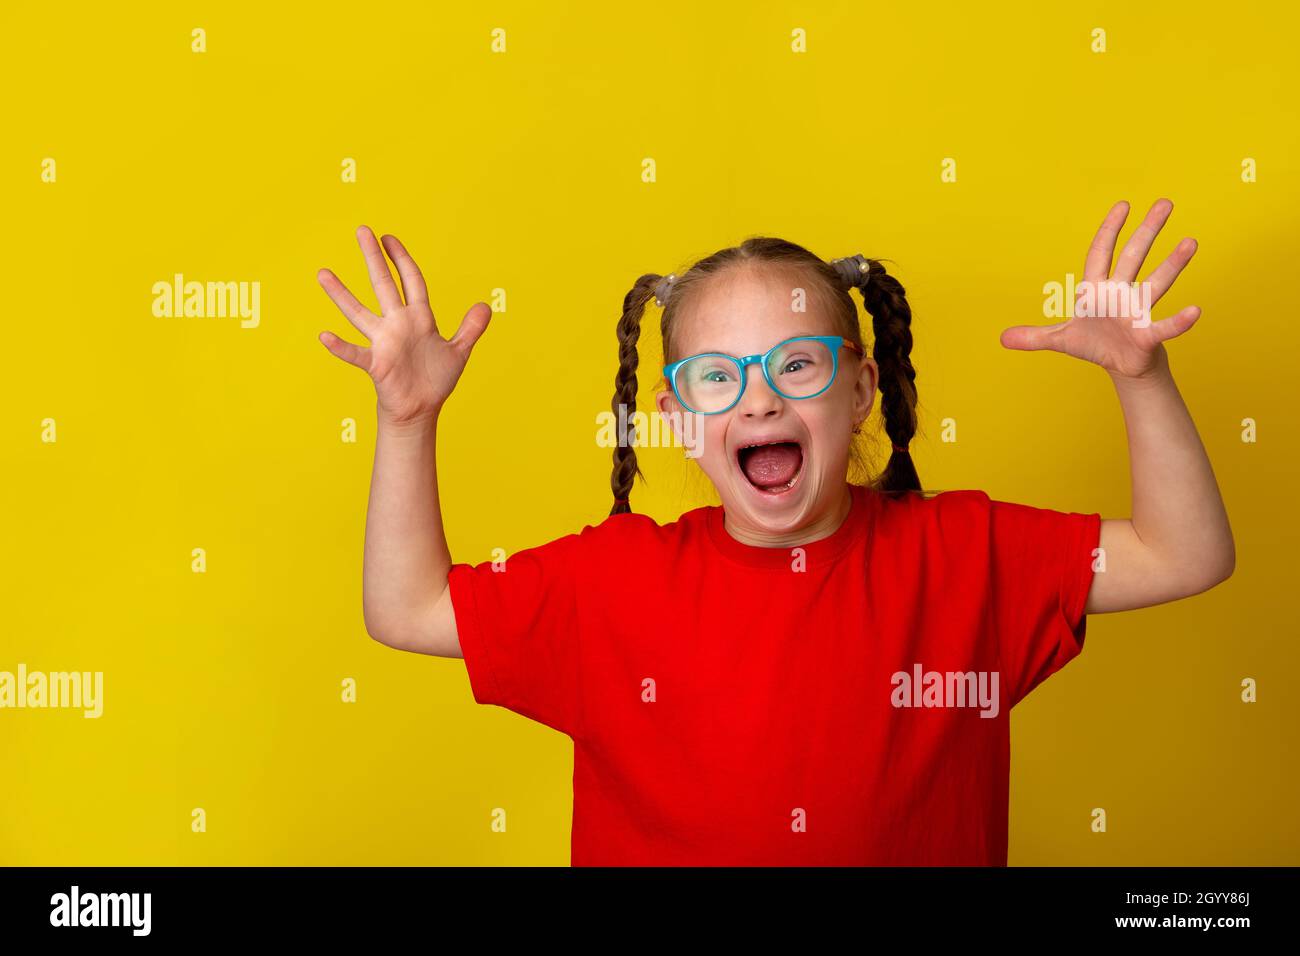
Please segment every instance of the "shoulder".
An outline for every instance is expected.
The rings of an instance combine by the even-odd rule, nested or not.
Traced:
[[[635,512],[611,515],[583,527],[573,535],[585,546],[621,551],[632,549],[642,552],[669,549],[688,539],[707,532],[709,507],[700,507],[684,513],[677,518],[662,523],[649,515]]]
[[[993,502],[985,491],[975,489],[952,490],[895,494],[876,493],[878,504],[878,528],[883,531],[932,529],[947,535],[979,532],[987,527]]]
[[[976,488],[899,494],[877,493],[877,510],[871,545],[873,553],[886,555],[895,562],[932,562],[951,559],[963,562],[977,560],[987,552],[992,535],[992,503],[987,493]]]
[[[928,549],[969,555],[987,548],[1001,554],[1022,556],[1036,549],[1038,554],[1049,555],[1057,549],[1091,538],[1098,539],[1101,519],[1098,513],[1070,512],[992,498],[980,489],[961,489],[923,495],[918,493],[894,498],[883,496],[881,527],[885,529],[885,546],[890,547],[890,530],[894,541],[917,540]]]

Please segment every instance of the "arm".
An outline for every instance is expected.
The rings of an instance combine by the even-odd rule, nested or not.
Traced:
[[[1084,613],[1100,613],[1148,606],[1171,601],[1207,590],[1231,575],[1235,562],[1235,548],[1225,508],[1200,437],[1174,382],[1163,342],[1187,331],[1200,316],[1195,305],[1159,322],[1150,321],[1150,307],[1166,292],[1197,249],[1194,239],[1182,239],[1172,254],[1141,283],[1133,281],[1154,240],[1172,210],[1172,202],[1159,200],[1126,244],[1110,276],[1115,241],[1129,209],[1126,202],[1112,207],[1089,249],[1074,318],[1050,327],[1017,326],[1003,332],[1002,343],[1011,349],[1053,349],[1101,365],[1109,373],[1120,399],[1130,446],[1133,516],[1129,519],[1107,519],[1102,522],[1100,546],[1105,553],[1105,572],[1095,574]]]
[[[393,648],[447,657],[462,657],[447,585],[451,559],[442,523],[436,475],[436,444],[437,416],[407,425],[389,423],[380,416],[366,522],[363,577],[363,610],[367,632],[375,639]]]
[[[354,345],[324,331],[319,338],[332,354],[370,374],[378,395],[376,452],[367,515],[363,576],[363,610],[367,631],[375,639],[393,648],[458,658],[461,654],[447,581],[452,562],[443,527],[436,477],[436,436],[439,414],[464,368],[473,346],[486,328],[492,310],[484,303],[474,303],[451,340],[442,339],[430,307],[422,273],[396,237],[383,236],[384,250],[364,225],[356,233],[383,316],[370,313],[330,271],[322,268],[317,279],[352,324],[373,343],[368,349]],[[385,248],[397,268],[403,285],[400,295],[384,256]]]
[[[1149,380],[1115,380],[1129,440],[1132,489],[1132,518],[1103,520],[1100,545],[1106,557],[1106,571],[1095,575],[1084,612],[1101,613],[1155,605],[1202,592],[1229,578],[1235,565],[1235,546],[1222,498],[1198,432],[1172,378],[1166,357]]]

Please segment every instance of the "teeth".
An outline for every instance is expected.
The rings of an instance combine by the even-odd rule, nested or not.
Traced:
[[[774,439],[776,440],[758,442],[738,447],[737,455],[742,451],[747,449],[764,445],[783,443],[787,443],[800,444],[794,439]],[[767,493],[778,493],[790,489],[798,480],[802,471],[802,465],[789,482],[772,489],[768,489]],[[801,444],[800,448],[802,452]]]
[[[798,473],[790,481],[781,486],[775,487],[777,488],[766,489],[767,493],[772,493],[787,490],[791,488],[798,478]]]

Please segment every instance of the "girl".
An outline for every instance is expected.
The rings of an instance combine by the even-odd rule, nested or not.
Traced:
[[[382,314],[371,314],[328,269],[318,275],[327,293],[371,344],[364,349],[322,332],[328,351],[371,374],[378,396],[378,435],[365,541],[364,616],[370,635],[393,648],[464,659],[475,701],[503,706],[567,734],[574,740],[573,865],[1006,865],[1010,709],[1082,649],[1087,615],[1153,605],[1204,591],[1232,574],[1234,543],[1210,464],[1171,376],[1163,341],[1184,333],[1200,315],[1196,306],[1152,324],[1143,302],[1125,296],[1173,205],[1160,199],[1111,265],[1127,202],[1113,207],[1089,249],[1075,317],[1052,326],[1007,328],[1000,339],[1006,348],[1057,350],[1104,367],[1119,395],[1131,447],[1133,518],[1108,519],[993,500],[977,489],[924,494],[907,450],[917,425],[909,308],[902,285],[877,262],[858,256],[830,262],[779,238],[753,238],[698,262],[680,276],[642,275],[623,301],[614,412],[624,422],[636,405],[639,327],[650,298],[663,305],[664,376],[656,407],[680,436],[691,435],[696,459],[721,496],[721,506],[697,508],[664,525],[630,511],[629,497],[637,467],[632,435],[614,452],[613,509],[603,522],[511,556],[503,568],[452,562],[443,531],[435,468],[436,422],[492,312],[476,302],[449,339],[438,330],[419,268],[394,236],[382,241],[401,278],[400,294],[375,236],[364,226],[357,233]],[[878,393],[892,452],[883,473],[867,486],[847,482],[852,447]],[[1157,302],[1193,255],[1195,241],[1185,238],[1141,287]],[[859,291],[874,326],[870,355],[862,340],[850,288]]]

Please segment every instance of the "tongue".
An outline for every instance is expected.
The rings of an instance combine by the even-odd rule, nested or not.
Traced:
[[[802,456],[798,445],[793,442],[761,446],[743,454],[743,470],[750,482],[760,488],[772,488],[784,485],[793,479],[799,468]]]

